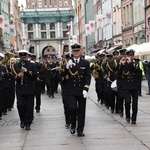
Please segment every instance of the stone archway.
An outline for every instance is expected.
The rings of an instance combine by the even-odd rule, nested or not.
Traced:
[[[56,49],[52,46],[48,46],[44,47],[42,51],[42,55],[46,56],[47,55],[52,55],[56,54]]]

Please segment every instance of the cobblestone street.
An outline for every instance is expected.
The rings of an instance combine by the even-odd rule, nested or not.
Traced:
[[[121,118],[119,115],[110,113],[110,110],[104,109],[106,108],[97,102],[94,85],[94,80],[92,80],[91,87],[89,93],[89,97],[87,101],[86,123],[84,132],[86,137],[81,138],[76,135],[71,135],[68,129],[65,128],[64,116],[63,111],[63,107],[60,92],[56,94],[54,99],[50,98],[45,94],[42,95],[42,103],[41,112],[33,114],[35,117],[30,132],[20,128],[19,124],[20,124],[16,107],[16,105],[11,112],[8,112],[8,115],[2,117],[4,118],[0,122],[0,149],[3,150],[77,150],[116,150],[116,149],[123,150],[146,150],[150,149],[150,100],[148,95],[145,95],[146,91],[146,81],[143,81],[143,96],[139,98],[139,107],[137,124],[133,125],[125,121],[125,117]]]

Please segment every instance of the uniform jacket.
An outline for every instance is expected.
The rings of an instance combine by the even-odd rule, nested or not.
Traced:
[[[28,61],[24,61],[24,65],[23,65],[27,70],[26,74],[25,72],[23,77],[22,79],[16,76],[16,93],[18,95],[27,95],[34,94],[35,92],[35,87],[36,89],[35,82],[37,78],[37,73],[36,69],[35,64]],[[22,66],[21,62],[19,62],[15,64],[14,65],[13,71],[15,74],[16,75],[20,72],[21,72],[21,68]],[[22,82],[23,80],[23,84],[21,84]]]
[[[120,66],[118,70],[118,74],[121,78],[123,91],[124,90],[137,90],[138,88],[138,81],[140,73],[140,69],[138,66],[137,67],[135,62],[129,62],[131,63],[126,62],[125,64]]]
[[[5,75],[7,74],[6,69],[7,68],[3,65],[0,65],[0,90],[4,90],[5,88]]]
[[[68,88],[68,93],[70,93],[70,95],[77,96],[83,96],[82,91],[83,93],[83,89],[84,90],[88,91],[89,89],[90,84],[91,80],[91,75],[90,66],[88,61],[84,59],[80,59],[79,63],[77,65],[73,66],[67,70],[67,75],[68,73],[69,77],[67,84]],[[74,62],[73,58],[72,61]]]

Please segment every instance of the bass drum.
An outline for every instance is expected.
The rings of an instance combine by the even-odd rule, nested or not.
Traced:
[[[118,91],[117,86],[117,80],[114,80],[111,84],[111,88],[112,90],[117,92]]]

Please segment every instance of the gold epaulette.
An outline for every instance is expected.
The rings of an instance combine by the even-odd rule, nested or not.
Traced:
[[[91,87],[89,85],[85,85],[84,87],[89,89]]]

